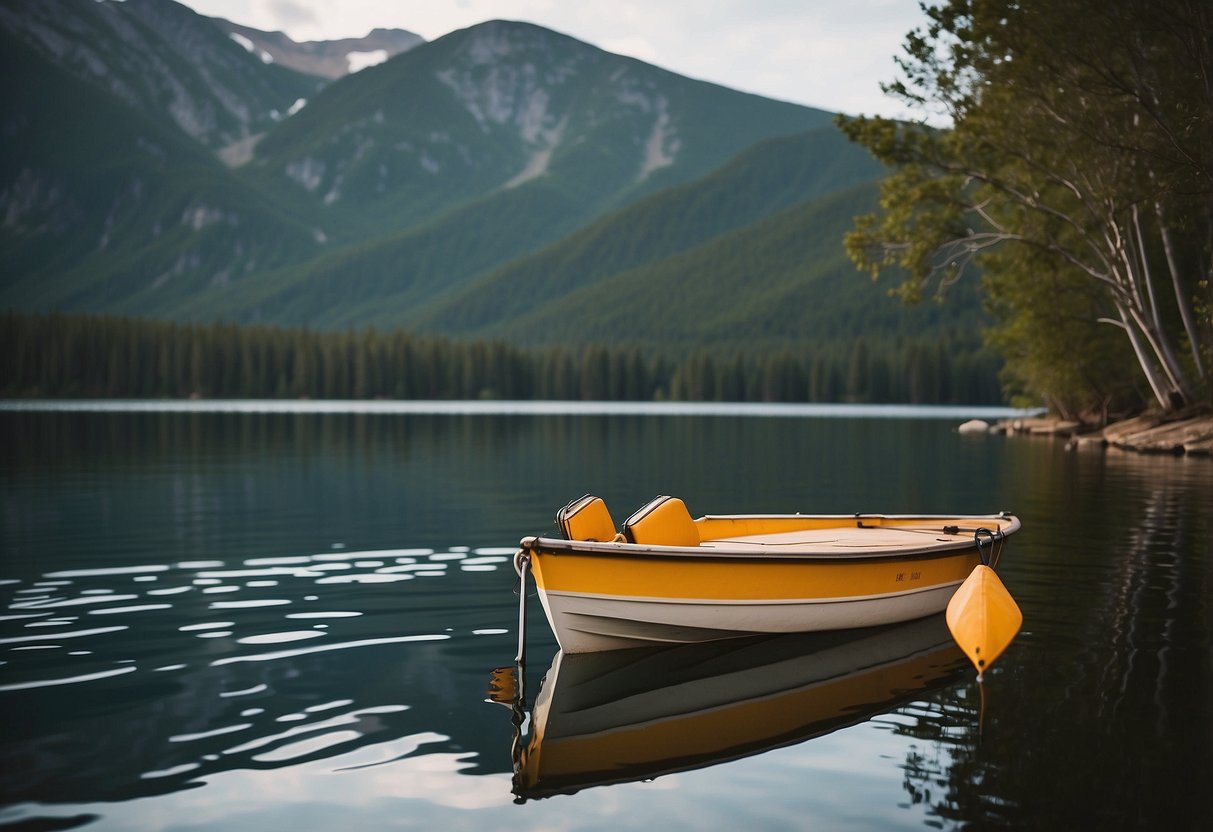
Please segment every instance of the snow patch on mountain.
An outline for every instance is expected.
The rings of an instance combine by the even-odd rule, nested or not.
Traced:
[[[309,157],[291,162],[286,166],[286,175],[310,192],[315,190],[322,184],[326,171],[326,166],[323,161]]]
[[[658,169],[674,164],[677,153],[681,147],[681,142],[672,129],[667,100],[663,97],[656,101],[656,116],[652,130],[645,144],[645,153],[638,179],[641,182]]]
[[[199,203],[187,207],[182,214],[181,223],[195,231],[200,231],[215,223],[224,222],[233,227],[239,225],[239,218],[237,214],[227,212],[219,208]]]
[[[552,100],[559,87],[578,74],[579,59],[559,61],[554,59],[550,43],[532,31],[501,23],[489,23],[479,27],[475,37],[462,46],[449,68],[437,73],[438,80],[448,87],[485,133],[495,126],[512,126],[525,143],[537,146],[538,153],[550,149],[552,131],[556,130],[561,117],[553,111]]]
[[[380,64],[388,59],[390,53],[385,49],[379,49],[368,51],[351,51],[346,56],[350,74],[356,73],[366,68]]]
[[[544,145],[534,152],[528,160],[522,171],[505,183],[504,188],[512,188],[542,176],[547,172],[554,152],[563,137],[568,121],[567,117],[555,128],[545,132],[540,136],[535,136],[535,140],[542,138]]]
[[[247,52],[251,53],[255,52],[256,48],[252,41],[245,36],[237,32],[230,32],[229,37],[235,42],[244,48]]]
[[[247,37],[237,32],[229,32],[229,37],[251,54],[255,55],[265,64],[275,63],[272,55],[265,50],[259,48]]]

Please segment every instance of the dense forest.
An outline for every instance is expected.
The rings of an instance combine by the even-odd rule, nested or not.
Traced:
[[[569,400],[644,400],[999,404],[998,358],[938,339],[866,341],[752,353],[705,349],[682,353],[642,351],[639,347],[518,347],[502,341],[462,341],[395,331],[326,332],[270,326],[198,325],[115,317],[59,314],[31,315],[9,312],[0,317],[0,396],[13,397],[226,397]]]

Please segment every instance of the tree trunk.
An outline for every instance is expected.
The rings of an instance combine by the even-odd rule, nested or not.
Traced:
[[[1159,404],[1165,409],[1171,409],[1169,392],[1165,383],[1154,366],[1141,342],[1139,334],[1129,319],[1129,315],[1122,304],[1118,302],[1116,307],[1121,320],[1120,324],[1126,333],[1139,364]]]
[[[1176,301],[1184,326],[1198,378],[1204,378],[1204,371],[1199,352],[1200,345],[1196,325],[1192,313],[1190,299],[1184,294],[1172,238],[1164,219],[1161,204],[1156,202],[1154,206],[1159,225],[1159,231],[1172,281]]]

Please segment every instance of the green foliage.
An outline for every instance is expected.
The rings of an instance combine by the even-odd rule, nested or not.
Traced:
[[[517,317],[504,316],[474,334],[486,337],[507,337],[530,344],[638,343],[651,349],[693,351],[702,346],[747,351],[794,349],[815,351],[840,344],[848,350],[853,342],[887,343],[896,338],[944,338],[960,330],[970,351],[978,347],[978,331],[985,322],[974,285],[956,286],[951,305],[929,304],[908,308],[888,297],[880,287],[856,278],[838,242],[850,218],[872,205],[872,186],[863,186],[791,207],[778,214],[690,248],[576,285],[578,257],[563,260],[564,246],[552,248],[550,261],[558,264],[555,274],[569,280],[562,292],[547,284],[542,291],[524,290],[524,296],[551,299],[522,309]],[[512,312],[504,287],[528,287],[527,275],[546,276],[547,257],[542,255],[511,268],[498,296],[500,304]],[[605,261],[611,257],[606,243],[597,249]]]
[[[676,356],[632,346],[521,347],[501,341],[459,341],[395,331],[322,332],[265,326],[183,324],[103,316],[8,314],[0,317],[0,395],[11,397],[147,397],[475,399],[554,400],[835,401],[986,404],[997,402],[997,361],[991,356],[957,359],[962,350],[925,340],[859,348],[854,356],[838,346],[764,353],[712,349]],[[869,382],[878,363],[884,366],[879,383]]]
[[[533,255],[519,258],[437,305],[428,315],[413,318],[429,330],[462,334],[508,334],[530,342],[603,340],[648,340],[636,332],[639,325],[656,340],[686,340],[647,320],[631,323],[638,300],[649,315],[669,308],[646,293],[636,296],[639,285],[656,288],[676,301],[689,279],[692,293],[725,313],[738,303],[736,279],[722,273],[718,252],[702,256],[683,270],[661,268],[663,264],[713,246],[740,229],[762,226],[790,207],[830,199],[835,192],[876,176],[880,169],[863,151],[848,144],[834,128],[759,143],[709,176],[683,186],[667,190],[591,224]],[[809,261],[838,257],[837,238],[820,232],[807,224],[795,232],[811,243],[801,255]],[[760,240],[743,254],[755,273],[767,267],[753,258],[767,244]],[[787,278],[783,276],[765,276],[769,282]]]
[[[1213,90],[1207,82],[1213,39],[1213,14],[1206,3],[1084,0],[1068,3],[952,0],[927,9],[932,24],[907,36],[902,78],[889,89],[949,125],[943,128],[878,118],[842,120],[843,130],[894,169],[882,184],[880,211],[859,218],[845,243],[852,259],[871,274],[900,271],[903,297],[917,300],[933,279],[948,285],[979,264],[997,295],[991,307],[1000,319],[990,341],[1007,353],[1010,388],[1042,397],[1064,411],[1105,410],[1111,404],[1153,397],[1162,408],[1179,408],[1210,393],[1200,355],[1213,339],[1213,329],[1192,310],[1208,300],[1199,280],[1210,273],[1213,220]],[[1091,324],[1111,325],[1123,344],[1116,350]]]
[[[996,323],[986,332],[987,343],[1007,361],[1004,375],[1008,397],[1014,403],[1024,405],[1046,402],[1051,410],[1064,417],[1103,423],[1111,413],[1133,410],[1146,394],[1137,375],[1124,372],[1134,361],[1133,354],[1122,334],[1112,327],[1097,322],[1101,303],[1082,279],[1069,270],[1059,270],[1053,262],[1028,252],[1014,256],[1014,263],[994,266],[985,281],[989,308]]]

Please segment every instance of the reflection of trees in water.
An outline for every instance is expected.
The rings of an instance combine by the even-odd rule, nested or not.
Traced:
[[[937,703],[898,730],[920,741],[906,758],[904,786],[914,804],[924,803],[940,824],[961,823],[978,828],[1083,828],[1096,824],[1125,828],[1213,828],[1213,627],[1213,467],[1207,461],[1106,454],[1076,459],[1052,482],[1035,479],[1030,485],[1046,490],[1051,511],[1026,520],[1025,533],[1006,562],[1026,617],[1025,632],[987,679],[984,723],[978,732],[978,687],[972,683],[935,694]]]
[[[925,420],[884,420],[621,416],[260,413],[0,413],[0,463],[33,477],[109,470],[117,465],[132,474],[164,476],[186,521],[202,503],[217,504],[231,518],[294,510],[309,493],[299,493],[301,483],[313,479],[325,493],[328,524],[338,536],[354,510],[348,503],[383,503],[377,517],[409,517],[408,528],[385,528],[384,536],[407,537],[415,544],[451,543],[451,533],[429,519],[448,516],[450,505],[474,507],[484,537],[472,544],[509,545],[525,534],[550,531],[555,508],[590,490],[606,499],[619,520],[660,492],[678,494],[696,513],[905,511],[990,511],[1002,502],[973,494],[972,477],[945,463],[956,440],[949,430]],[[992,441],[975,451],[987,466],[1000,446]]]

